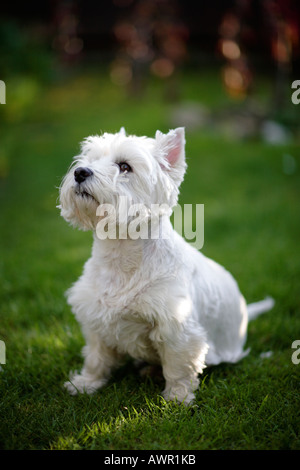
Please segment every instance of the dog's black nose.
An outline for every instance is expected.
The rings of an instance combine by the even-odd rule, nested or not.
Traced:
[[[93,171],[91,169],[83,167],[78,167],[74,172],[74,177],[76,181],[76,182],[80,183],[84,181],[89,177],[93,175]]]

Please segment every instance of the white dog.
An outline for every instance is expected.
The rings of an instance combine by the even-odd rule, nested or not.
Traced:
[[[107,382],[111,371],[125,354],[150,363],[161,364],[166,384],[163,396],[168,400],[190,403],[199,384],[198,375],[208,365],[214,365],[224,362],[236,362],[249,353],[244,350],[248,319],[273,307],[273,299],[267,299],[247,307],[235,280],[225,269],[199,252],[174,231],[169,218],[172,208],[176,205],[180,186],[186,169],[184,128],[178,128],[166,134],[157,131],[154,138],[126,136],[123,127],[119,133],[88,137],[82,144],[81,152],[62,182],[60,190],[61,215],[74,226],[95,231],[91,258],[86,262],[82,276],[68,291],[68,302],[81,325],[86,342],[83,352],[85,360],[81,373],[73,375],[65,385],[71,394],[79,392],[93,393]],[[120,201],[126,197],[133,204],[141,204],[148,209],[155,204],[160,207],[156,221],[159,231],[157,237],[126,237],[130,217],[123,213]],[[114,237],[97,237],[97,224],[105,219],[104,211],[99,210],[103,204],[106,209],[109,205],[115,208],[117,230]],[[147,224],[155,224],[146,211],[140,221]]]

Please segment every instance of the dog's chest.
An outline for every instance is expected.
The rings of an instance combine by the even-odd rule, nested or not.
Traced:
[[[80,323],[88,325],[91,330],[97,332],[108,346],[116,349],[121,353],[126,353],[135,358],[142,359],[156,363],[158,358],[152,338],[155,331],[154,320],[146,300],[148,296],[149,284],[141,279],[122,279],[121,274],[116,273],[114,277],[98,273],[97,277],[85,272],[70,291],[69,302]]]
[[[150,362],[157,362],[158,357],[154,345],[150,338],[153,330],[152,326],[136,314],[132,314],[121,314],[111,319],[111,321],[104,325],[100,334],[107,345],[119,351],[117,352],[128,354],[133,358],[146,360]]]
[[[154,328],[153,322],[151,316],[147,315],[146,306],[144,303],[143,288],[136,287],[128,291],[125,289],[116,290],[112,292],[105,291],[98,302],[101,306],[99,320],[101,324],[101,335],[106,343],[110,346],[117,349],[120,353],[126,353],[135,358],[147,360],[151,362],[157,362],[155,349],[150,338]]]

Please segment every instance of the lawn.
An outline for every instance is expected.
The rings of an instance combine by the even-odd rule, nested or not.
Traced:
[[[237,365],[224,364],[204,371],[196,397],[196,406],[189,408],[164,401],[160,395],[164,385],[159,379],[141,378],[129,360],[115,373],[107,386],[93,396],[69,396],[62,386],[70,371],[82,367],[81,350],[83,341],[79,327],[65,301],[64,292],[80,274],[91,248],[91,234],[74,230],[67,225],[56,208],[59,184],[83,138],[90,134],[117,130],[124,125],[129,133],[152,136],[157,129],[169,130],[174,104],[165,100],[163,85],[157,81],[150,81],[141,97],[131,97],[108,81],[104,72],[90,70],[38,89],[30,81],[25,84],[25,95],[31,99],[20,101],[7,87],[7,108],[1,108],[0,179],[1,215],[1,282],[0,339],[6,343],[6,363],[0,367],[0,449],[150,449],[154,450],[237,449],[300,449],[299,383],[300,366],[292,362],[292,342],[300,337],[300,262],[299,253],[300,151],[296,143],[274,146],[257,139],[244,140],[232,139],[214,129],[187,130],[187,151],[188,171],[181,190],[180,203],[202,203],[205,207],[205,241],[202,251],[232,271],[249,303],[270,294],[276,301],[275,309],[250,323],[247,346],[251,347],[251,354]],[[199,102],[214,109],[232,104],[224,92],[218,72],[182,74],[180,85],[182,100]],[[284,171],[286,159],[293,162],[293,171]],[[263,97],[267,83],[262,82],[260,93]]]

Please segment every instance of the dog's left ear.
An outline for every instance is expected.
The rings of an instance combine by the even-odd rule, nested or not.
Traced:
[[[156,151],[158,150],[157,154],[163,158],[159,158],[159,162],[162,168],[166,170],[178,185],[182,182],[184,174],[186,169],[185,156],[185,130],[182,126],[173,130],[171,130],[166,134],[161,133],[160,131],[156,131],[155,137],[156,143]]]

